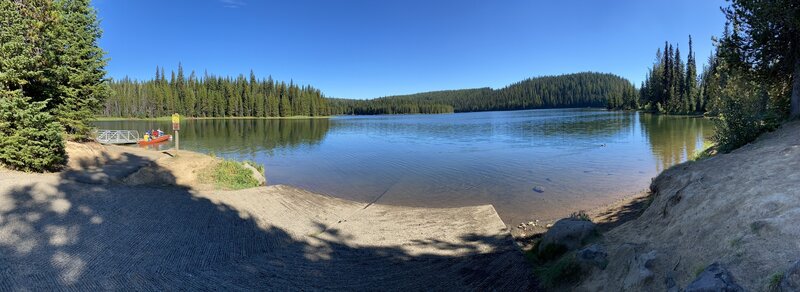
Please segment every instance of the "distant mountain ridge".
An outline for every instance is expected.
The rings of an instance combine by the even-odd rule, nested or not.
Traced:
[[[609,73],[583,72],[578,73],[550,76],[544,76],[529,78],[499,89],[493,89],[488,87],[480,88],[434,91],[403,95],[388,96],[367,100],[341,99],[328,99],[332,114],[389,114],[462,112],[548,108],[585,107],[603,107],[615,109],[625,109],[636,108],[638,104],[638,92],[629,80]]]

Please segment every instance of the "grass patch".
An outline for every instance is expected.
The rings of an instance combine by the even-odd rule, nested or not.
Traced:
[[[551,288],[567,284],[573,284],[580,280],[582,272],[580,265],[575,258],[574,252],[565,255],[556,261],[542,265],[534,271],[540,284],[544,288]]]
[[[701,264],[696,266],[695,265],[694,272],[694,278],[695,278],[699,277],[701,273],[705,271],[705,270],[708,265]]]
[[[782,280],[783,280],[784,274],[783,272],[776,272],[771,275],[768,282],[768,291],[777,291],[779,290],[779,286]]]
[[[263,175],[265,174],[265,170],[263,165],[250,160],[246,160],[242,162],[245,163],[255,168],[260,173]]]
[[[709,158],[717,154],[718,150],[716,149],[718,148],[716,144],[711,141],[704,141],[702,148],[697,150],[693,155],[693,156],[690,161],[697,161]]]
[[[253,176],[251,170],[245,167],[243,163],[233,161],[223,160],[223,161],[204,170],[202,177],[211,181],[219,188],[234,190],[250,188],[259,186],[259,182]],[[263,173],[263,166],[261,166],[259,171]]]
[[[592,221],[590,217],[585,211],[581,210],[582,211],[574,212],[569,216],[569,218],[574,219],[586,221]]]

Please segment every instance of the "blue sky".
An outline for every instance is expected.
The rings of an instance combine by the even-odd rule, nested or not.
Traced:
[[[718,8],[726,3],[721,0],[687,0],[665,1],[637,0],[568,0],[550,1],[516,0],[487,1],[483,0],[402,0],[318,0],[267,1],[245,0],[139,0],[135,1],[95,0],[104,34],[99,43],[110,59],[107,69],[112,78],[151,79],[157,66],[165,66],[168,72],[181,62],[185,70],[225,75],[248,74],[251,68],[259,76],[272,75],[275,79],[313,85],[330,97],[369,98],[434,90],[485,87],[498,88],[529,77],[587,71],[608,72],[626,77],[638,85],[654,60],[655,50],[668,41],[679,44],[685,59],[688,35],[692,35],[700,67],[712,50],[711,37],[722,33],[724,17]]]

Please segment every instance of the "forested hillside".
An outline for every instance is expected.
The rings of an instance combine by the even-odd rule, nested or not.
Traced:
[[[331,113],[336,114],[428,113],[485,111],[500,110],[514,110],[544,108],[579,107],[606,107],[616,109],[636,109],[638,105],[638,94],[630,81],[612,74],[586,72],[573,74],[530,78],[499,89],[483,88],[426,92],[414,94],[383,97],[365,101],[343,99],[332,102]]]
[[[111,82],[112,96],[106,101],[102,114],[106,116],[139,117],[150,117],[165,116],[175,112],[194,117],[278,117],[295,116],[405,114],[429,114],[478,111],[571,107],[606,107],[616,109],[634,109],[638,107],[637,93],[630,81],[615,75],[592,72],[531,78],[500,89],[483,88],[427,92],[408,95],[390,96],[366,100],[325,98],[321,91],[310,86],[300,86],[295,84],[275,81],[270,78],[258,80],[251,70],[249,78],[241,75],[235,78],[214,76],[206,74],[201,78],[192,71],[187,79],[180,64],[177,73],[172,72],[168,78],[163,68],[157,68],[154,79],[141,82],[126,78]]]
[[[272,117],[303,116],[321,116],[330,114],[327,103],[320,90],[307,86],[275,81],[270,77],[266,79],[257,79],[252,70],[248,78],[241,74],[235,78],[210,75],[206,73],[200,78],[193,71],[186,77],[180,63],[177,74],[173,71],[168,78],[163,68],[156,68],[155,79],[141,82],[126,78],[110,82],[113,94],[106,102],[101,114],[106,116],[129,117],[151,117],[166,116],[176,112],[193,117]]]

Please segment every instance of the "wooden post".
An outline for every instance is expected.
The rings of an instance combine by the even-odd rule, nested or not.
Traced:
[[[173,130],[175,134],[175,157],[179,156],[178,155],[179,149],[179,138],[180,122],[180,118],[179,114],[175,113],[172,116],[172,124]]]
[[[179,130],[175,130],[175,147],[176,151],[175,155],[176,157],[178,156],[179,148]]]

